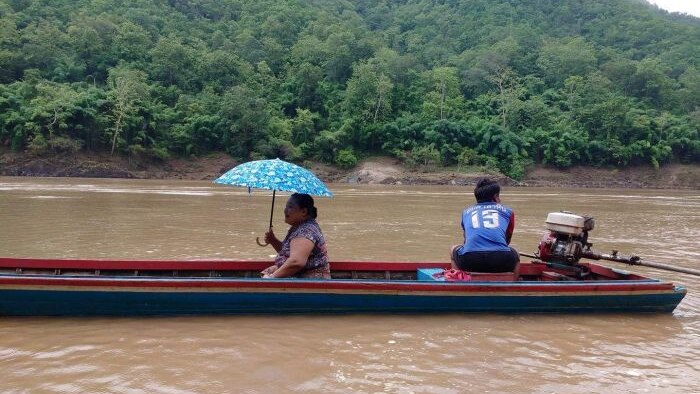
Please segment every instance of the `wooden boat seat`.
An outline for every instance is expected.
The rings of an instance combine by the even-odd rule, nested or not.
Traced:
[[[472,281],[516,281],[517,277],[514,272],[494,273],[475,272],[471,272]]]
[[[573,278],[567,276],[559,273],[548,271],[543,271],[541,275],[542,280],[545,281],[566,281],[573,280]]]

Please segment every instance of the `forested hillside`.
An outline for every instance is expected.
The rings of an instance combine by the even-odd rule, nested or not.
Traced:
[[[527,164],[618,166],[649,163],[655,166],[670,162],[700,163],[700,19],[663,12],[640,0],[352,0],[0,0],[0,144],[38,155],[85,150],[158,159],[226,151],[239,160],[279,157],[300,162],[311,158],[350,168],[365,154],[390,154],[412,165],[486,165],[518,179]]]

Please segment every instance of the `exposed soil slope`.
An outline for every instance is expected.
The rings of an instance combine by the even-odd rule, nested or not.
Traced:
[[[700,189],[700,166],[675,164],[667,165],[657,170],[650,167],[637,167],[622,169],[579,167],[563,170],[539,166],[531,168],[522,181],[515,181],[502,175],[475,170],[464,171],[450,170],[409,170],[392,158],[381,157],[365,160],[352,169],[347,171],[319,163],[311,163],[310,169],[327,182],[374,184],[474,184],[478,178],[485,176],[497,179],[504,185],[555,187],[588,187]],[[0,175],[9,176],[82,177],[212,180],[238,163],[223,152],[189,159],[178,158],[160,162],[149,162],[101,154],[60,155],[49,157],[38,157],[6,151],[0,152]]]

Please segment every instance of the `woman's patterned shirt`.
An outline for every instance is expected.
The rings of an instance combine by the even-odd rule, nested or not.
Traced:
[[[282,247],[275,259],[275,263],[279,268],[290,257],[290,244],[292,239],[297,238],[305,238],[313,242],[314,246],[305,265],[304,270],[314,269],[328,264],[328,259],[325,239],[318,224],[315,219],[310,219],[290,228],[286,236],[282,242]]]

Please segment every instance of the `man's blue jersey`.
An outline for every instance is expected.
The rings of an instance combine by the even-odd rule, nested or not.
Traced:
[[[462,227],[464,231],[464,243],[459,250],[460,255],[470,252],[497,251],[506,251],[510,250],[508,245],[514,228],[514,220],[515,216],[513,210],[506,206],[493,202],[487,202],[483,203],[478,203],[465,209],[462,214]]]

